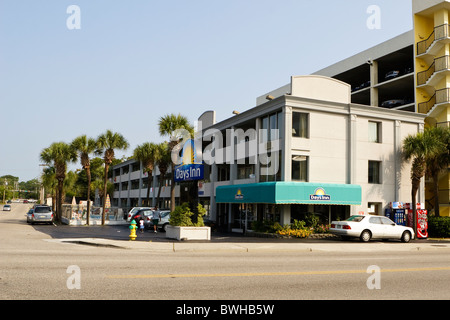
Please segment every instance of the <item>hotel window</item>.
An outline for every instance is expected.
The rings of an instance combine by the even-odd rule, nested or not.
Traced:
[[[261,118],[261,129],[263,129],[260,134],[260,141],[265,142],[276,140],[280,137],[279,131],[280,127],[282,124],[282,112],[278,112]]]
[[[309,157],[305,156],[296,155],[292,156],[292,180],[295,181],[308,182],[308,167]]]
[[[368,168],[368,183],[373,184],[381,184],[381,162],[379,161],[369,161]]]
[[[309,139],[309,114],[306,113],[294,112],[292,114],[292,136],[295,137],[305,138]]]
[[[368,136],[369,142],[376,143],[381,143],[381,124],[382,123],[378,122],[369,121],[368,126],[368,132],[369,138]]]

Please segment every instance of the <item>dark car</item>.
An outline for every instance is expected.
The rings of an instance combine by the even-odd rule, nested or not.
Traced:
[[[400,99],[391,99],[393,100],[388,100],[383,102],[381,105],[384,108],[392,108],[404,105],[406,104],[406,100]]]
[[[389,72],[385,75],[385,79],[388,80],[393,79],[399,76],[400,75],[400,71],[396,70],[394,70]]]
[[[139,221],[141,218],[145,221],[147,221],[147,217],[149,217],[153,216],[153,212],[155,212],[151,209],[147,208],[145,209],[141,209],[134,213],[131,217],[130,221],[134,220],[135,221],[137,225],[139,225]]]

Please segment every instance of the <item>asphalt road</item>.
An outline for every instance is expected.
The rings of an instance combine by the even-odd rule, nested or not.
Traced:
[[[367,250],[341,251],[290,251],[278,250],[274,239],[267,240],[218,235],[211,242],[258,241],[263,250],[244,252],[224,251],[172,252],[168,251],[160,252],[140,248],[132,249],[82,245],[55,240],[67,238],[110,237],[117,241],[126,241],[128,234],[127,226],[109,227],[76,227],[40,225],[32,226],[26,223],[25,213],[29,205],[13,204],[12,212],[0,212],[0,299],[5,300],[149,300],[178,300],[182,307],[182,301],[239,300],[264,301],[287,300],[395,300],[399,299],[416,300],[450,300],[450,244],[436,243],[427,250],[398,250],[369,250],[371,245],[357,242],[345,244],[361,248],[366,245]],[[163,235],[148,232],[139,241],[167,242]],[[338,241],[310,240],[312,245],[319,242],[338,246]],[[398,242],[398,246],[409,245]]]

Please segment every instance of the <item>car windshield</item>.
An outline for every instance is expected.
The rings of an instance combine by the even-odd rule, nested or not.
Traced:
[[[362,221],[365,217],[363,216],[352,216],[345,221],[359,222]]]
[[[50,207],[36,207],[34,210],[35,213],[50,213],[51,211]]]

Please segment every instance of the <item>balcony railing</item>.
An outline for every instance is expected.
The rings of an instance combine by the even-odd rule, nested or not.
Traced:
[[[418,109],[419,113],[426,114],[437,104],[450,103],[450,88],[444,88],[446,89],[437,90],[436,92],[430,100],[426,102],[421,103],[418,105]]]
[[[445,129],[446,128],[450,128],[450,121],[446,121],[448,122],[440,122],[435,125],[438,127],[440,127]]]
[[[436,40],[439,40],[450,37],[450,27],[447,23],[442,25],[434,28],[434,30],[431,34],[426,40],[420,41],[417,45],[417,55],[420,55],[426,53],[431,46]]]
[[[422,85],[426,84],[428,80],[432,77],[434,73],[450,69],[450,56],[441,56],[443,57],[435,58],[431,66],[425,71],[419,72],[417,81],[419,86]]]

